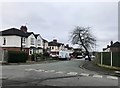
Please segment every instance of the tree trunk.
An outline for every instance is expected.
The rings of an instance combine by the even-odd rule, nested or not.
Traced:
[[[88,55],[88,60],[91,61],[91,57],[90,57],[88,49],[87,49],[83,43],[82,44],[82,45],[86,51],[87,57]]]
[[[82,45],[86,51],[87,57],[88,55],[88,60],[91,61],[91,57],[90,57],[88,49],[87,49],[82,40],[80,34],[79,35],[80,41],[82,44]]]

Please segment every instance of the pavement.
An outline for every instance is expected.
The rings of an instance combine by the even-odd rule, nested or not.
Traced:
[[[7,65],[25,65],[38,64],[49,63],[58,62],[60,60],[47,60],[43,61],[37,61],[39,62],[35,61],[28,61],[25,63],[0,63],[2,66]]]
[[[118,74],[114,72],[118,70],[116,70],[103,67],[101,67],[95,64],[93,59],[92,61],[91,61],[85,61],[85,62],[82,66],[82,68],[87,70],[94,71],[103,75],[107,75],[116,76],[120,77],[120,73]],[[119,70],[119,72],[120,72],[120,71]]]

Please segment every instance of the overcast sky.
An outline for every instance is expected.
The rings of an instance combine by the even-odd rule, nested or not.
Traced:
[[[62,42],[66,44],[66,43],[70,43],[69,38],[70,33],[75,27],[76,26],[80,26],[87,27],[87,26],[91,27],[90,32],[96,37],[97,41],[97,45],[96,50],[101,50],[107,46],[107,44],[110,44],[110,41],[114,41],[114,42],[118,40],[118,3],[116,2],[4,2],[6,3],[2,3],[2,8],[0,16],[2,19],[2,25],[0,28],[0,30],[4,30],[5,29],[14,27],[16,28],[20,28],[20,26],[25,25],[28,27],[28,31],[33,31],[34,33],[41,34],[41,36],[51,42],[54,37],[58,39],[58,42]]]

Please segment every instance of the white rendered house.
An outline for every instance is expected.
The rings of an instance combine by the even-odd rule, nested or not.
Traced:
[[[1,34],[0,37],[0,42],[1,40],[0,45],[1,46],[3,50],[17,51],[21,51],[21,50],[26,52],[30,54],[28,55],[30,55],[34,53],[43,53],[43,40],[41,36],[39,35],[41,34],[35,34],[32,32],[27,32],[27,27],[25,26],[21,26],[21,27],[20,29],[12,28],[5,30],[1,31],[0,34]]]

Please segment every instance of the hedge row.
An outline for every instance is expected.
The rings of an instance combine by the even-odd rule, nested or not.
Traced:
[[[28,58],[28,54],[22,51],[8,51],[8,63],[19,63],[20,62],[25,63]]]
[[[34,62],[36,58],[37,61],[38,59],[41,60],[45,60],[50,58],[50,54],[46,52],[42,53],[44,54],[38,53],[39,54],[36,53],[31,55],[32,62],[33,60]]]

